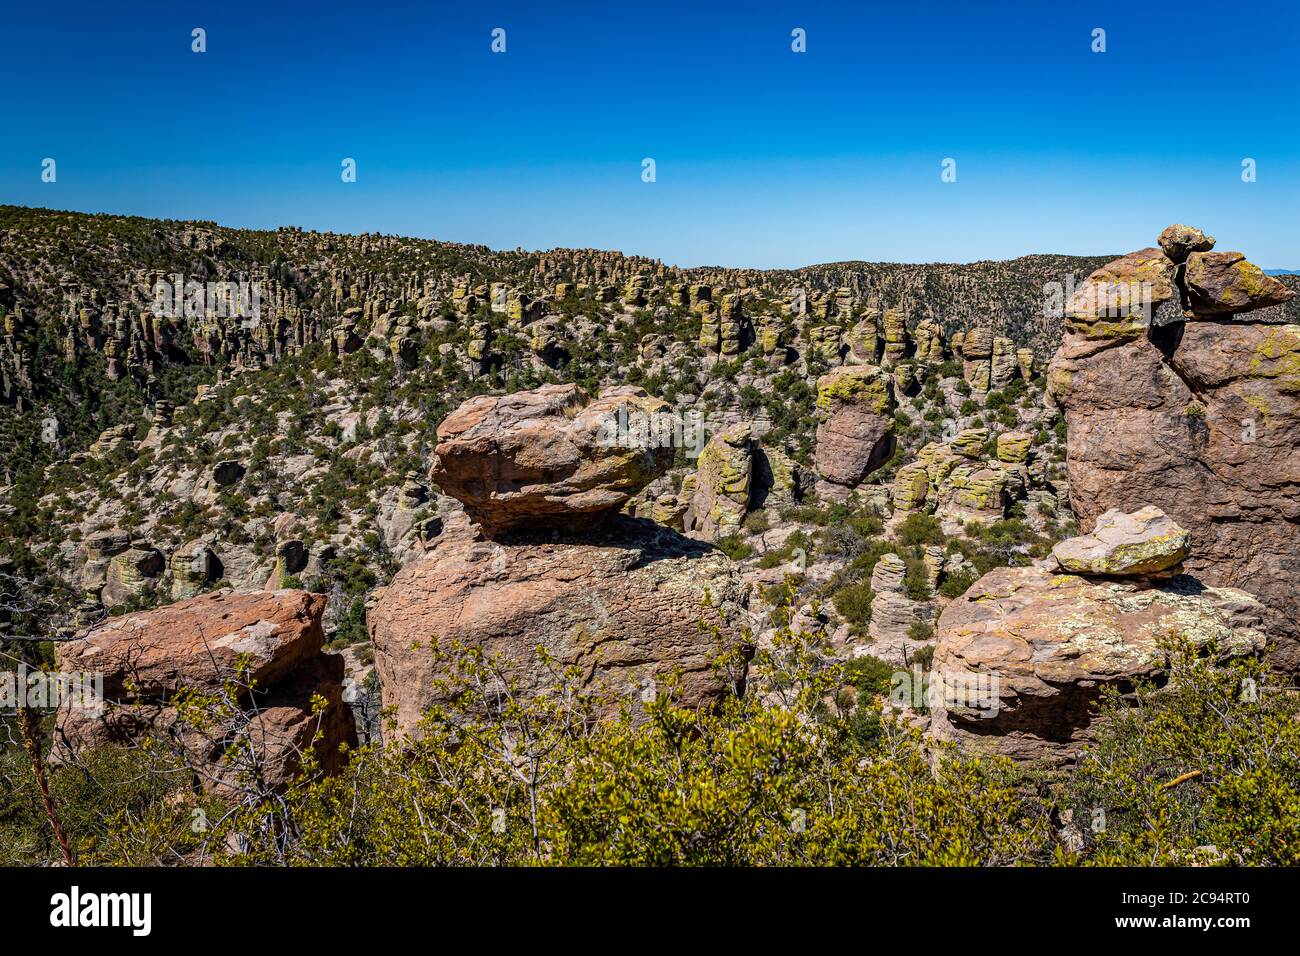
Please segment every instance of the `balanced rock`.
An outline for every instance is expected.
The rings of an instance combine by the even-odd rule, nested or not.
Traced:
[[[1213,248],[1216,240],[1211,236],[1207,236],[1202,230],[1182,224],[1175,224],[1163,229],[1158,238],[1158,243],[1165,254],[1174,264],[1184,263],[1192,252],[1207,252]]]
[[[1264,609],[1249,593],[1223,588],[1207,588],[1183,576],[1156,585],[1138,581],[1093,580],[1082,576],[1053,573],[1041,567],[994,568],[945,609],[939,619],[931,680],[931,735],[975,751],[1054,763],[1071,762],[1092,736],[1096,703],[1104,686],[1130,687],[1136,679],[1156,679],[1168,665],[1161,639],[1172,633],[1224,656],[1259,653],[1266,642],[1260,627]]]
[[[1114,341],[1136,338],[1153,323],[1158,324],[1155,313],[1167,304],[1170,310],[1179,300],[1179,293],[1174,281],[1175,265],[1160,248],[1150,247],[1130,253],[1095,270],[1075,291],[1065,308],[1066,330],[1089,340]]]
[[[459,499],[489,535],[544,524],[569,528],[593,525],[621,509],[640,489],[670,468],[675,453],[670,441],[662,441],[664,428],[655,424],[668,405],[634,386],[605,389],[595,401],[577,384],[552,385],[499,397],[479,396],[464,403],[438,426],[432,477],[445,493]]]
[[[1147,506],[1130,514],[1117,510],[1108,511],[1099,516],[1091,533],[1061,541],[1053,549],[1053,556],[1064,571],[1084,574],[1118,576],[1140,576],[1157,574],[1179,566],[1188,555],[1188,533],[1157,507]]]

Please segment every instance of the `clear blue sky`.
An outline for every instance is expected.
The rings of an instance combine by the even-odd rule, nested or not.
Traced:
[[[1198,224],[1264,267],[1300,267],[1300,17],[1296,2],[955,2],[698,4],[633,2],[413,3],[143,2],[5,3],[0,22],[0,202],[269,227],[285,224],[350,232],[374,230],[515,248],[596,247],[649,255],[682,265],[793,266],[831,260],[967,261],[1037,252],[1106,253],[1147,246],[1170,221]],[[207,29],[207,53],[190,52],[193,27]],[[342,158],[357,160],[357,183],[340,182]],[[1107,53],[1090,52],[1093,27],[1107,30]],[[44,157],[57,159],[57,183],[39,180]],[[507,53],[489,50],[494,27],[506,29]],[[794,27],[807,30],[807,53],[789,49]],[[940,182],[940,163],[957,159],[957,182]],[[1244,157],[1257,160],[1257,182],[1240,181]],[[640,180],[644,157],[657,161],[657,183]]]

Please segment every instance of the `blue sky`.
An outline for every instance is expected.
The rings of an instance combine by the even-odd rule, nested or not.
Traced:
[[[234,226],[379,231],[514,248],[595,247],[648,255],[681,265],[794,266],[833,260],[968,261],[1041,252],[1100,254],[1145,246],[1173,220],[1199,225],[1264,267],[1300,267],[1300,15],[1294,2],[1152,4],[991,0],[973,2],[696,4],[615,2],[497,3],[18,3],[9,0],[0,22],[5,82],[0,85],[0,202],[172,218],[204,218]],[[207,30],[207,53],[191,52],[192,28]],[[506,54],[491,53],[491,30],[506,29]],[[807,53],[790,51],[793,28],[807,30]],[[41,183],[41,161],[57,161],[57,183]],[[357,160],[357,182],[340,181],[344,157]],[[957,160],[957,182],[940,181],[943,159]],[[1106,53],[1090,51],[1095,27],[1106,29]],[[1257,182],[1240,180],[1245,157],[1257,161]],[[645,157],[656,160],[657,182],[641,182]]]

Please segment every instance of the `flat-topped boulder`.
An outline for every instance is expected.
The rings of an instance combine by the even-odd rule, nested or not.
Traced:
[[[96,710],[65,701],[56,717],[52,759],[71,762],[87,749],[108,745],[131,746],[150,738],[173,750],[202,788],[224,793],[264,792],[283,788],[299,773],[308,750],[314,750],[316,766],[325,774],[340,769],[356,739],[352,713],[342,700],[343,660],[322,652],[324,595],[289,589],[246,593],[214,592],[154,610],[112,618],[81,639],[58,645],[58,667],[61,672],[93,672],[103,674],[104,699]],[[197,722],[182,704],[187,693],[212,696],[222,702]]]
[[[1053,549],[1053,556],[1064,571],[1082,574],[1116,576],[1140,576],[1158,574],[1180,566],[1188,555],[1189,533],[1157,507],[1147,506],[1129,514],[1113,508],[1099,516],[1091,533],[1061,541]]]
[[[323,640],[321,619],[326,597],[299,590],[244,592],[217,591],[152,610],[112,617],[80,639],[59,646],[59,664],[64,670],[103,672],[106,696],[113,697],[127,692],[140,697],[162,697],[187,688],[217,686],[234,672],[241,658],[248,666],[248,677],[263,687],[275,683],[303,660],[321,651]]]
[[[1034,567],[993,569],[944,610],[939,619],[931,679],[932,735],[974,751],[1053,763],[1071,762],[1092,737],[1096,703],[1106,685],[1128,690],[1137,679],[1159,679],[1167,666],[1166,637],[1180,637],[1223,658],[1262,652],[1266,642],[1261,626],[1266,609],[1248,593],[1228,588],[1210,588],[1185,575],[1158,583],[1129,579],[1096,579]]]

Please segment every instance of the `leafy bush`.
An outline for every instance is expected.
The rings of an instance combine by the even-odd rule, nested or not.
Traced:
[[[717,546],[730,558],[737,561],[746,559],[754,553],[754,548],[738,534],[733,533],[722,538],[717,542]]]

